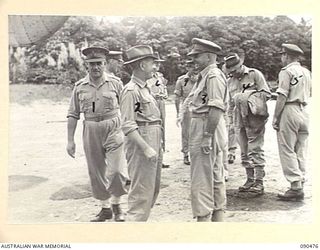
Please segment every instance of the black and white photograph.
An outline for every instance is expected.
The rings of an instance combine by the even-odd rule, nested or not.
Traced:
[[[312,167],[307,138],[313,135],[309,128],[309,110],[312,106],[311,60],[312,48],[312,15],[244,16],[95,16],[29,15],[9,15],[9,108],[8,223],[17,224],[72,223],[176,222],[314,223],[312,200]]]
[[[0,0],[0,57],[2,74],[0,116],[0,163],[2,170],[0,176],[0,248],[78,248],[90,244],[97,249],[108,244],[147,243],[184,243],[183,248],[193,247],[191,243],[211,243],[213,248],[230,244],[241,248],[240,244],[260,245],[285,243],[297,248],[318,248],[317,232],[319,223],[317,148],[318,135],[317,131],[318,81],[317,35],[318,21],[315,0],[302,2],[282,0],[277,2],[188,0],[85,1],[79,0],[32,1]]]

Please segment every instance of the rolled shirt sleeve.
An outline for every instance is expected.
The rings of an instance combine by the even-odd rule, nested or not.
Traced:
[[[280,71],[279,76],[279,82],[278,89],[275,91],[279,94],[281,94],[285,96],[286,97],[288,97],[290,85],[290,76],[288,72],[286,71]]]
[[[254,79],[257,86],[257,90],[259,91],[263,91],[262,90],[270,94],[271,94],[269,87],[267,84],[267,83],[264,76],[263,75],[261,71],[257,70],[255,72],[255,79]]]
[[[122,129],[124,134],[127,135],[138,128],[138,126],[136,122],[135,103],[137,103],[137,99],[135,96],[134,91],[127,91],[125,88],[124,90],[121,94],[120,99],[120,106],[122,122]]]
[[[207,105],[210,106],[218,108],[224,111],[225,111],[226,107],[225,107],[226,87],[226,83],[224,79],[220,76],[217,74],[209,74],[206,83],[207,90],[208,96],[208,101]]]
[[[68,111],[67,118],[72,117],[78,120],[80,119],[80,108],[78,96],[77,91],[77,87],[75,86],[73,90],[72,94]]]

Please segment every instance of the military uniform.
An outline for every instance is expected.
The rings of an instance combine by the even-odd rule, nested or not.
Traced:
[[[291,183],[291,189],[295,191],[303,188],[303,185],[306,168],[307,140],[309,133],[309,117],[306,106],[307,106],[309,97],[311,96],[311,74],[309,70],[301,66],[298,61],[294,61],[282,68],[279,74],[279,85],[277,91],[278,94],[285,97],[285,101],[283,109],[280,115],[279,129],[277,133],[278,144],[280,160],[285,178]],[[295,45],[287,44],[282,44],[283,48],[287,50],[283,53],[296,53],[301,54],[303,53],[300,48]],[[291,198],[290,192],[282,196],[278,195],[283,199],[296,198],[303,198],[303,193],[301,192],[295,193]]]
[[[156,100],[157,101],[161,116],[163,130],[162,141],[162,147],[165,152],[165,124],[166,114],[165,105],[165,101],[168,97],[167,86],[166,88],[167,81],[163,76],[163,74],[159,72],[155,72],[152,78],[147,80],[147,82],[148,86],[151,91],[152,94]]]
[[[159,193],[160,187],[161,168],[162,160],[161,158],[162,154],[161,142],[162,138],[161,117],[157,102],[153,96],[146,82],[138,78],[133,75],[130,81],[124,88],[120,97],[120,106],[122,118],[122,129],[125,135],[125,144],[126,156],[128,164],[128,170],[131,184],[128,196],[128,209],[127,216],[129,221],[146,221],[149,217],[151,209],[153,206]],[[151,47],[143,45],[138,45],[127,50],[128,61],[124,64],[132,63],[145,58],[155,58]],[[138,141],[133,139],[132,135],[138,133],[139,137],[150,147],[154,150],[158,157],[155,161],[150,160],[145,154]]]
[[[223,214],[226,204],[226,194],[223,163],[223,149],[227,144],[225,118],[221,115],[217,124],[214,134],[207,136],[207,122],[214,117],[209,117],[209,113],[211,109],[225,112],[225,100],[227,96],[226,79],[222,71],[214,63],[206,66],[199,74],[197,82],[188,97],[191,101],[189,107],[191,114],[190,137],[189,142],[191,162],[191,200],[193,215],[197,217],[197,221],[209,221],[208,216],[212,215],[211,221],[222,221]],[[217,53],[222,49],[214,43],[203,39],[194,38],[192,42],[194,46],[188,55],[195,57],[196,63],[198,54],[205,53]],[[207,140],[206,138],[211,138],[211,145],[207,154],[204,150],[203,142]],[[224,138],[217,136],[219,130],[223,132]],[[219,213],[219,219],[215,218]]]
[[[125,135],[137,129],[142,138],[160,155],[162,150],[160,146],[162,137],[161,120],[161,116],[158,105],[146,83],[137,78],[132,77],[131,81],[125,86],[121,96],[121,108],[123,124],[122,128]],[[149,218],[150,211],[158,195],[160,187],[161,167],[161,158],[156,163],[149,161],[139,147],[134,143],[127,139],[125,145],[128,166],[129,176],[132,182],[128,197],[129,208],[128,213],[129,220],[140,221],[145,221]]]
[[[98,86],[91,83],[88,75],[76,83],[72,95],[69,109],[67,117],[72,117],[78,120],[80,117],[80,113],[84,113],[84,119],[83,142],[89,173],[93,195],[96,199],[103,200],[109,199],[111,194],[118,197],[126,193],[125,185],[126,175],[126,164],[123,146],[124,137],[120,125],[120,113],[118,99],[123,86],[117,81],[109,77],[105,72],[103,82]]]
[[[177,81],[175,87],[174,93],[177,97],[182,99],[182,103],[183,103],[190,93],[197,79],[198,78],[194,76],[189,73],[186,74],[181,76],[177,79]],[[186,108],[183,114],[183,118],[181,122],[181,130],[182,148],[181,152],[183,153],[185,157],[188,156],[189,152],[189,131],[191,118],[190,115],[189,108]]]
[[[251,191],[259,193],[263,193],[263,179],[265,175],[265,163],[263,147],[264,141],[265,126],[268,115],[266,103],[270,91],[262,73],[259,70],[242,65],[239,56],[235,55],[226,59],[226,65],[228,70],[228,62],[232,63],[233,59],[238,64],[234,66],[229,65],[230,69],[237,67],[242,69],[242,73],[240,77],[233,76],[229,78],[228,83],[230,99],[229,104],[229,110],[234,112],[234,123],[236,128],[236,132],[241,151],[241,155],[242,165],[245,167],[247,176],[247,181],[243,186],[239,187],[239,191]],[[264,113],[258,115],[253,111],[256,109],[263,109]]]

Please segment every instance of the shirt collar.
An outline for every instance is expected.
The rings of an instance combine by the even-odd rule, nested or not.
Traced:
[[[98,87],[102,85],[106,82],[108,82],[108,76],[106,72],[104,72],[102,78],[102,82]],[[90,84],[90,77],[88,73],[83,80],[83,84]]]
[[[139,86],[139,87],[143,88],[148,84],[144,81],[143,81],[135,76],[132,76],[131,79],[133,82],[138,84]]]
[[[282,68],[283,69],[287,69],[289,67],[294,65],[301,66],[300,62],[293,62],[289,64]]]
[[[211,64],[209,65],[205,68],[198,74],[200,74],[202,78],[209,72],[209,70],[216,68],[217,68],[217,65],[215,64]]]

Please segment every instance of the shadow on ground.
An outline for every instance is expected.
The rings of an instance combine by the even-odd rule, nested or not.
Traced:
[[[239,193],[237,189],[228,189],[227,192],[227,210],[232,211],[236,211],[240,210],[245,211],[265,211],[288,210],[293,210],[303,206],[305,202],[291,202],[281,201],[277,199],[277,193],[266,192],[262,195],[258,195],[247,193]]]
[[[47,178],[37,176],[29,175],[10,175],[9,178],[9,192],[11,192],[23,190],[31,188],[36,186],[48,180]]]

